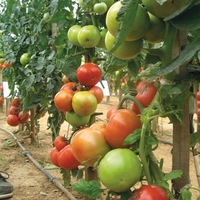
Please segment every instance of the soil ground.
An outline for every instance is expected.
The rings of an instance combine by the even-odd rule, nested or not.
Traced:
[[[12,200],[54,200],[52,199],[61,200],[67,200],[69,199],[59,188],[54,185],[50,179],[35,166],[27,157],[23,155],[22,149],[18,146],[10,135],[4,131],[0,130],[0,170],[4,170],[10,174],[8,181],[13,184],[14,188],[13,196]],[[52,142],[50,130],[47,130],[47,115],[39,120],[40,126],[40,130],[38,134],[39,144],[36,146],[30,145],[29,139],[23,139],[26,137],[20,133],[14,133],[18,140],[34,159],[44,167],[49,174],[62,184],[63,184],[62,176],[59,169],[57,168],[49,170],[45,168],[50,165],[49,154],[52,147]],[[164,158],[164,171],[167,172],[171,171],[172,160],[171,155],[172,145],[163,143],[160,142],[158,148],[155,153],[158,159]],[[157,133],[158,137],[167,141],[172,142],[172,127],[166,119],[159,119],[159,132]],[[97,111],[104,114],[99,118],[105,119],[105,115],[109,106],[113,104],[118,102],[118,97],[112,96],[108,102],[104,99],[103,103],[99,104]],[[191,183],[194,188],[199,188],[198,185],[196,173],[193,157],[191,153],[190,160],[190,175]],[[4,129],[11,132],[16,132],[18,129],[18,127],[10,127],[6,122],[6,114],[5,109],[0,114],[0,128]],[[68,129],[68,125],[65,121],[61,128],[60,135],[66,134]],[[68,188],[68,189],[73,195],[78,200],[85,199],[79,195],[75,192]],[[192,190],[193,195],[193,199],[195,200],[199,194],[196,190]],[[9,147],[5,147],[6,142],[10,144]]]

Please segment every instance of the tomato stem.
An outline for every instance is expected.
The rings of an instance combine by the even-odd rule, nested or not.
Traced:
[[[131,94],[127,94],[123,96],[118,105],[117,108],[118,109],[122,108],[123,103],[128,100],[130,100],[134,102],[138,107],[141,113],[143,111],[144,107],[135,97],[130,95]]]

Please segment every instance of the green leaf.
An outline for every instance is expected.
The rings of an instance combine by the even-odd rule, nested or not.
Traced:
[[[130,145],[135,143],[139,141],[140,137],[141,131],[142,130],[138,129],[134,131],[134,133],[129,134],[125,139],[123,144],[126,145]]]
[[[200,39],[194,39],[192,42],[185,46],[185,47],[178,57],[177,57],[170,63],[166,66],[160,69],[159,68],[155,69],[154,73],[156,73],[156,75],[165,75],[172,72],[178,68],[182,65],[191,60],[197,52],[198,51],[200,50]]]
[[[188,10],[177,17],[173,19],[172,20],[172,24],[177,28],[183,30],[194,30],[200,28],[200,11],[199,13],[200,9],[200,5],[195,5],[197,6],[194,6]]]
[[[60,172],[62,175],[64,183],[64,186],[68,186],[71,182],[71,175],[70,170],[65,170],[61,168]]]
[[[165,174],[164,179],[164,181],[167,181],[176,179],[181,177],[183,173],[181,170],[173,170],[169,173]]]
[[[76,191],[81,194],[90,198],[95,199],[99,197],[101,195],[102,191],[100,188],[100,184],[99,182],[94,180],[90,181],[84,181],[84,180],[77,183],[73,184],[72,183],[72,188],[75,192]]]
[[[192,194],[188,189],[184,189],[181,193],[181,200],[191,200]]]
[[[190,134],[190,147],[194,147],[200,140],[200,134],[198,132]]]

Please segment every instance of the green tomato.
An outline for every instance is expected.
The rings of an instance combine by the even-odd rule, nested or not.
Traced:
[[[100,15],[104,15],[102,14],[106,13],[107,9],[108,9],[106,3],[102,2],[98,3],[96,3],[93,8],[93,10],[96,14]]]
[[[102,2],[106,3],[107,7],[108,8],[109,8],[113,5],[115,1],[113,0],[100,0],[100,2]]]
[[[23,65],[25,65],[29,63],[29,54],[27,53],[25,53],[21,55],[20,59],[20,63]]]
[[[135,18],[130,27],[130,29],[125,39],[127,40],[125,41],[132,41],[137,40],[143,36],[145,32],[148,28],[150,24],[150,21],[149,16],[146,10],[140,5],[139,4],[136,13]],[[116,36],[116,35],[119,30],[120,24],[118,20],[117,19],[118,12],[119,12],[122,6],[122,5],[121,1],[118,1],[112,5],[109,9],[106,16],[106,25],[109,32],[114,36]]]
[[[148,13],[150,18],[150,25],[146,32],[145,33],[143,37],[143,39],[150,43],[155,43],[162,42],[164,39],[166,27],[164,20],[161,18],[159,18],[155,16],[150,13]]]
[[[78,34],[81,28],[81,26],[79,25],[73,25],[68,31],[67,35],[69,40],[72,44],[77,46],[81,46],[78,40]]]
[[[107,29],[103,29],[103,31],[102,29],[100,33],[101,37],[100,41],[96,47],[102,48],[106,48],[105,43],[105,39],[107,31]]]
[[[48,11],[47,13],[44,13],[43,18],[44,21],[48,21],[50,19],[50,15]]]
[[[102,184],[108,188],[110,190],[114,192],[123,192],[128,190],[140,179],[142,171],[141,165],[140,161],[135,153],[129,149],[124,149],[118,148],[110,151],[103,157],[99,164],[98,171],[98,175]]]
[[[111,53],[115,56],[121,59],[128,59],[136,57],[140,52],[143,46],[143,42],[142,39],[138,39],[140,40],[132,41],[125,41],[113,52]],[[105,45],[108,51],[110,51],[113,47],[115,44],[117,40],[112,34],[108,31],[105,38]]]
[[[72,111],[70,111],[66,113],[65,118],[68,123],[72,126],[75,127],[79,127],[84,126],[89,122],[90,118],[90,116],[79,116],[76,112]]]
[[[160,4],[155,0],[142,0],[142,2],[148,11],[154,15],[158,17],[164,18],[167,17],[183,7],[184,6],[191,2],[191,0],[177,0],[173,1],[169,0],[164,1],[164,3],[162,5]]]
[[[78,115],[83,116],[89,116],[95,112],[97,108],[97,100],[95,96],[92,92],[88,91],[80,91],[76,93],[75,93],[72,99],[72,107],[73,109]]]
[[[98,45],[99,41],[100,43],[101,35],[99,30],[96,26],[92,25],[87,25],[83,27],[82,27],[79,32],[78,35],[78,40],[81,46],[85,48],[92,48]]]

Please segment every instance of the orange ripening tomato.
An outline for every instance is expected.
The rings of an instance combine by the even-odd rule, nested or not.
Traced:
[[[72,102],[73,92],[70,90],[62,90],[60,91],[55,95],[54,100],[55,105],[57,108],[59,110],[63,112],[67,112],[71,110],[72,110]]]
[[[77,90],[77,86],[78,86],[76,82],[67,82],[69,83],[65,83],[60,89],[61,90],[69,90],[76,91]]]
[[[140,119],[136,114],[136,113],[131,110],[125,109],[119,109],[111,116],[106,126],[104,133],[104,135],[108,144],[114,148],[121,148],[125,147],[123,144],[123,143],[125,139],[129,134],[133,133],[133,131],[139,128],[141,128],[141,123]]]
[[[106,116],[107,119],[111,119],[110,118],[115,111],[117,111],[117,106],[119,105],[116,104],[114,105],[112,105],[108,110]]]
[[[88,90],[93,93],[97,100],[98,105],[100,103],[101,103],[104,97],[104,94],[102,89],[98,86],[94,86]]]
[[[54,145],[57,149],[59,151],[64,148],[64,147],[68,145],[68,142],[66,141],[64,137],[59,135],[59,136],[56,137],[53,143]]]
[[[110,150],[110,146],[107,143],[104,136],[103,131],[102,129],[96,130],[98,129],[88,127],[81,130],[74,134],[71,141],[72,149],[74,155],[79,162],[84,165],[89,167],[90,166],[92,167],[95,163],[96,162]]]

